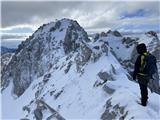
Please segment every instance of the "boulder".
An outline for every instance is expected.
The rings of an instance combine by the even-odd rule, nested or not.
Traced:
[[[103,87],[103,89],[106,93],[111,94],[113,94],[115,91],[116,90],[110,87],[105,84]]]
[[[112,75],[108,74],[110,73],[104,72],[99,72],[98,74],[99,78],[103,80],[103,81],[112,80],[113,80]]]
[[[34,110],[34,113],[36,120],[42,120],[43,118],[43,114],[41,109],[37,108]]]

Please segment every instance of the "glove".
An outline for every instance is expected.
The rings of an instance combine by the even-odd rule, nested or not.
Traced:
[[[136,74],[133,73],[132,76],[133,80],[136,80]]]
[[[133,80],[136,80],[136,76],[133,76]]]

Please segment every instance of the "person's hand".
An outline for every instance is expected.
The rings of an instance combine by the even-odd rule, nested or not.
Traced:
[[[136,81],[136,77],[134,76],[133,75],[133,80]]]
[[[132,77],[135,82],[136,80],[136,75],[133,74]]]

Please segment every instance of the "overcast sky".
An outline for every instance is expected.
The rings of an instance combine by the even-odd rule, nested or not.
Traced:
[[[68,18],[72,19],[77,20],[79,24],[83,27],[90,33],[100,31],[106,31],[109,29],[118,30],[122,32],[131,31],[129,32],[145,31],[152,30],[156,30],[156,31],[160,29],[159,23],[160,19],[160,1],[140,1],[142,2],[134,1],[131,2],[122,0],[124,1],[118,2],[119,1],[113,2],[109,1],[93,2],[86,2],[82,1],[78,2],[74,1],[66,2],[47,1],[45,2],[41,1],[35,2],[29,1],[31,2],[20,2],[16,1],[12,2],[6,1],[2,1],[1,6],[1,26],[2,40],[13,39],[19,40],[23,39],[28,35],[34,32],[40,25],[53,21],[57,19]]]

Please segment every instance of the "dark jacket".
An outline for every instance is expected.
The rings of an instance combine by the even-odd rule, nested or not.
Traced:
[[[133,79],[135,80],[137,76],[140,71],[141,63],[141,57],[146,51],[147,53],[147,50],[146,45],[142,43],[143,44],[139,44],[136,48],[139,55],[137,58],[137,60],[136,60],[133,74]]]
[[[148,83],[150,78],[148,75],[145,76],[137,74],[141,72],[140,70],[141,62],[141,56],[140,54],[137,58],[135,65],[133,76],[134,81],[137,77],[138,81],[139,82],[137,83],[142,84],[147,86]],[[144,73],[145,75],[145,70]]]
[[[135,63],[133,75],[133,79],[135,80],[137,76],[137,75],[140,71],[141,60],[141,56],[140,54],[137,58],[136,62]]]

